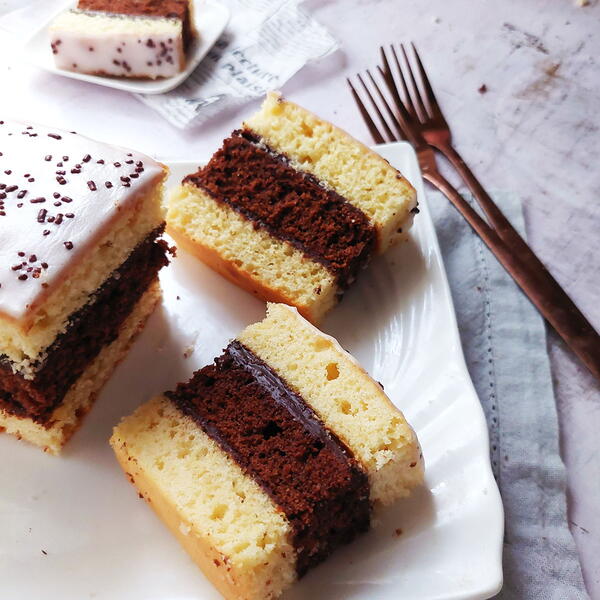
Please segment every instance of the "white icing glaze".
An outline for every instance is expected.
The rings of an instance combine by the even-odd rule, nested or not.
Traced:
[[[94,141],[77,134],[14,121],[0,121],[0,313],[16,320],[22,320],[37,300],[67,277],[68,268],[82,258],[90,246],[121,212],[133,206],[139,193],[159,177],[163,169],[161,165],[146,155]]]
[[[84,73],[101,74],[113,76],[147,78],[171,77],[184,68],[185,64],[182,36],[182,20],[164,18],[121,15],[73,10],[69,10],[58,16],[50,26],[51,47],[57,68]]]

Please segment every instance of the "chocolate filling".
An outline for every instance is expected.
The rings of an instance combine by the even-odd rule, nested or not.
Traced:
[[[366,264],[375,245],[376,233],[365,214],[335,192],[325,188],[312,175],[293,169],[287,157],[257,144],[260,140],[249,131],[236,131],[225,140],[221,149],[215,153],[207,165],[184,179],[184,183],[191,183],[202,189],[217,201],[226,204],[275,237],[290,243],[310,258],[322,264],[336,277],[339,287],[343,290],[354,280],[360,268]]]
[[[137,16],[145,16],[171,18],[175,18],[182,21],[182,34],[184,49],[187,50],[194,35],[191,21],[190,6],[190,0],[79,0],[77,7],[82,10],[105,12]]]
[[[166,394],[181,412],[192,418],[249,475],[254,479],[284,513],[291,525],[297,557],[296,568],[299,576],[323,560],[339,545],[350,542],[359,533],[369,528],[369,480],[346,446],[331,432],[327,430],[309,406],[265,363],[239,342],[233,341],[214,363],[196,372],[190,381],[178,385],[175,391]]]
[[[137,246],[127,259],[103,284],[94,295],[91,301],[72,315],[65,332],[60,334],[48,349],[43,363],[36,366],[36,372],[33,380],[25,379],[20,373],[13,373],[8,357],[0,357],[0,407],[14,415],[28,417],[41,424],[45,424],[56,407],[63,399],[69,389],[103,348],[117,338],[121,326],[145,291],[156,277],[160,268],[168,263],[166,256],[167,243],[157,238],[165,227],[161,227],[149,234],[146,239]]]

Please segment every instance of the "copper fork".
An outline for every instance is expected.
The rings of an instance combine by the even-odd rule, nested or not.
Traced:
[[[368,87],[361,76],[357,75],[363,94],[369,101],[381,126],[377,126],[353,84],[348,80],[351,91],[366,124],[377,144],[387,141],[408,140],[415,149],[424,178],[441,191],[455,206],[541,313],[594,375],[600,380],[600,336],[554,279],[493,202],[451,145],[451,134],[417,54],[416,59],[425,92],[421,94],[403,46],[402,47],[411,88],[410,92],[397,55],[392,46],[392,53],[396,70],[396,76],[382,47],[383,69],[378,67],[379,75],[385,83],[396,109],[392,111],[390,104],[371,73],[367,69]],[[459,174],[468,173],[464,178],[495,229],[485,221],[441,174],[437,167],[433,146],[446,149]],[[403,102],[399,87],[406,98]],[[371,91],[375,92],[377,101]]]

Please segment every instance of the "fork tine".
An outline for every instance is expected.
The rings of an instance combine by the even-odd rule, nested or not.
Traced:
[[[398,130],[402,139],[409,141],[413,146],[417,147],[421,146],[425,143],[413,117],[412,117],[403,103],[397,104],[399,118],[394,115],[392,115],[396,129]],[[392,74],[388,79],[379,65],[377,68],[388,86],[395,86]]]
[[[406,100],[405,106],[412,117],[418,120],[418,116],[410,95],[396,51],[394,46],[390,45],[399,76],[399,78]]]
[[[419,71],[421,80],[426,93],[426,99],[428,103],[429,113],[434,116],[443,118],[443,116],[438,102],[423,65],[418,52],[414,43],[411,42],[412,49],[414,54]]]
[[[391,71],[386,72],[379,66],[376,67],[383,78],[388,88],[394,97],[398,99],[396,105],[402,121],[410,123],[413,119],[402,101],[399,97],[398,89]]]
[[[358,107],[362,117],[370,132],[373,138],[377,144],[381,144],[385,143],[385,140],[377,128],[377,127],[371,118],[360,97],[356,91],[349,78],[346,79],[354,99]]]
[[[425,142],[421,139],[421,134],[415,126],[415,121],[405,106],[401,101],[397,106],[398,116],[392,114],[394,124],[402,139],[409,141],[415,146],[419,146]],[[380,66],[376,66],[379,72],[389,89],[396,87],[396,85],[392,74],[386,75]]]
[[[357,77],[363,88],[370,100],[383,126],[388,136],[390,141],[395,141],[396,138],[391,130],[388,125],[380,110],[371,93],[364,82],[360,74],[357,74]]]
[[[385,108],[387,113],[393,124],[398,133],[398,137],[401,139],[406,139],[402,128],[384,96],[369,70],[367,68],[366,72],[373,86],[377,92],[381,101]],[[378,67],[379,71],[383,75],[380,67]]]
[[[387,57],[383,46],[380,46],[380,50],[381,56],[383,62],[384,68],[383,70],[379,69],[383,76],[388,88],[394,99],[396,105],[403,105],[403,102],[399,92],[398,88],[395,84],[392,71]]]
[[[409,76],[411,81],[411,87],[414,94],[414,99],[416,106],[417,111],[419,115],[421,122],[424,122],[427,118],[428,114],[427,109],[423,101],[418,87],[413,73],[412,68],[405,50],[404,44],[400,44],[401,49],[404,59]]]

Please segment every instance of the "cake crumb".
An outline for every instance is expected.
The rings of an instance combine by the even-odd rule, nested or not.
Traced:
[[[478,89],[478,91],[480,94],[484,94],[487,93],[488,89],[486,84],[482,84]]]
[[[183,354],[183,358],[186,359],[190,357],[194,352],[194,347],[190,345],[185,348]]]
[[[396,528],[394,533],[398,538],[403,533],[402,529],[398,528]]]
[[[179,526],[179,529],[182,534],[187,536],[190,532],[191,531],[191,527],[183,522],[181,522]]]
[[[584,7],[589,5],[590,4],[590,0],[576,0],[576,5],[579,7]]]

